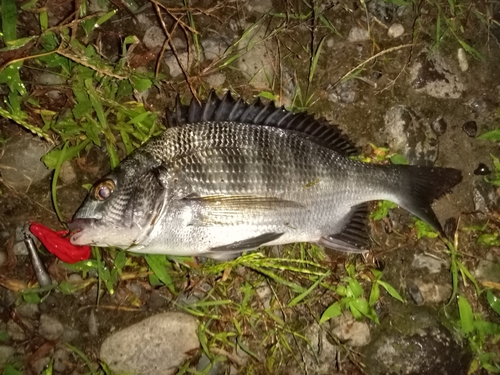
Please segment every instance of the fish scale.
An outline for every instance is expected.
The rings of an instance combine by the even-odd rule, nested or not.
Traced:
[[[94,185],[69,227],[77,232],[71,236],[72,243],[79,245],[117,246],[138,252],[180,255],[198,255],[220,259],[228,259],[263,245],[273,245],[304,241],[343,251],[365,251],[370,243],[367,228],[367,202],[380,199],[392,200],[441,231],[441,227],[430,205],[435,200],[447,192],[462,179],[460,171],[450,168],[366,164],[348,158],[357,151],[352,143],[335,127],[306,114],[295,114],[272,104],[264,105],[259,101],[253,104],[233,99],[230,93],[220,100],[213,92],[207,101],[200,103],[193,101],[188,107],[177,103],[175,113],[166,115],[166,130],[140,147]],[[113,186],[111,193],[101,197],[98,191]]]

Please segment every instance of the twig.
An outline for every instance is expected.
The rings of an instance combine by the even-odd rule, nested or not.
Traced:
[[[414,45],[412,44],[405,44],[400,46],[392,47],[390,48],[382,51],[372,56],[366,60],[362,62],[345,74],[333,84],[333,88],[334,87],[338,84],[344,79],[350,75],[354,72],[362,67],[371,61],[383,55],[399,50],[406,48],[412,47]]]
[[[210,351],[215,354],[220,355],[227,357],[230,361],[241,367],[245,364],[243,359],[236,355],[234,355],[221,348],[212,347],[211,349],[210,347]]]
[[[172,38],[171,34],[168,30],[162,16],[160,8],[160,4],[155,1],[153,1],[154,6],[157,13],[163,29],[167,37],[167,41],[170,46],[175,57],[184,76],[189,88],[191,93],[196,100],[200,102],[197,96],[196,91],[193,86],[187,73],[178,55],[177,50],[175,46],[172,42]],[[191,28],[186,25],[187,28],[191,30]],[[188,60],[189,62],[189,55]],[[192,31],[195,32],[197,31]]]

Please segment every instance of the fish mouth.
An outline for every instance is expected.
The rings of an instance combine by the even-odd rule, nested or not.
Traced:
[[[79,218],[74,220],[68,224],[68,229],[70,230],[71,234],[70,238],[70,242],[75,245],[87,245],[87,243],[80,243],[79,239],[84,235],[86,230],[91,229],[95,226],[96,219],[88,218]]]
[[[78,232],[90,227],[90,228],[94,226],[96,221],[96,219],[90,218],[79,218],[73,220],[67,225],[69,230],[72,232]]]

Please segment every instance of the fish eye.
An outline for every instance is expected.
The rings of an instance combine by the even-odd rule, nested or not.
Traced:
[[[94,198],[100,201],[102,201],[110,197],[113,192],[115,188],[115,184],[113,180],[109,179],[106,179],[98,184],[94,189]]]

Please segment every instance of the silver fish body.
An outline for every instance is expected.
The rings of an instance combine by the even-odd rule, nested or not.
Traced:
[[[75,215],[71,228],[79,231],[70,238],[74,245],[116,246],[138,252],[204,256],[219,259],[226,259],[260,246],[304,242],[317,243],[329,248],[350,251],[361,251],[367,247],[369,240],[366,230],[367,202],[381,199],[390,200],[402,206],[440,230],[440,225],[429,204],[461,180],[461,173],[455,169],[400,166],[379,166],[359,162],[349,158],[354,149],[349,141],[335,128],[306,115],[297,115],[258,103],[250,105],[227,96],[221,100],[212,96],[200,106],[192,103],[189,108],[178,107],[176,124],[132,153],[118,167],[95,184],[85,202]]]

